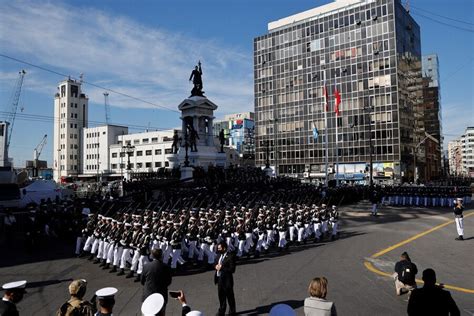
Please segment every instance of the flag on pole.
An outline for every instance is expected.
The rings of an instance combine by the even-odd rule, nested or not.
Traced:
[[[329,101],[327,88],[324,84],[323,88],[323,92],[325,107],[325,111],[328,112],[329,110]]]
[[[341,96],[338,90],[336,85],[334,92],[335,100],[335,110],[336,116],[339,116],[340,113],[339,106],[341,102]]]

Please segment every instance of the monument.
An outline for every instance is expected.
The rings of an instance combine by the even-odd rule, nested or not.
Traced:
[[[181,171],[181,179],[188,179],[192,178],[193,167],[203,167],[206,171],[209,166],[226,166],[226,154],[220,150],[220,146],[219,139],[214,136],[213,128],[214,112],[219,107],[204,95],[202,79],[202,69],[200,61],[191,74],[189,80],[193,82],[193,88],[191,92],[191,96],[182,101],[177,108],[181,111],[182,128],[179,138],[179,150],[172,152],[175,154],[171,161],[173,167],[179,167]]]

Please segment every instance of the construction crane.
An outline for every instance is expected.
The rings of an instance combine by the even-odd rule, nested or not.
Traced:
[[[7,112],[6,122],[9,123],[9,128],[8,139],[6,144],[6,148],[7,152],[9,147],[12,135],[14,123],[15,122],[16,114],[18,107],[20,96],[24,78],[26,71],[22,69],[19,73],[19,77],[16,83],[12,100],[11,105],[12,103],[11,110],[8,114]]]
[[[110,108],[108,102],[108,98],[109,94],[108,92],[104,92],[103,95],[104,95],[104,99],[105,113],[106,125],[108,125],[110,120]]]
[[[34,178],[38,176],[38,164],[39,158],[45,145],[46,145],[47,137],[47,135],[44,135],[43,139],[41,141],[36,147],[33,152],[33,176]]]

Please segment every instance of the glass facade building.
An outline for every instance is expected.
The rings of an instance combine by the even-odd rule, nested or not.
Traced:
[[[413,156],[417,141],[424,133],[422,105],[422,86],[420,32],[419,26],[404,8],[399,0],[338,0],[332,3],[270,23],[268,33],[254,39],[254,71],[256,142],[256,165],[264,165],[266,158],[266,143],[270,143],[270,164],[276,167],[278,174],[299,177],[309,174],[317,178],[324,178],[327,155],[329,171],[335,171],[337,160],[339,164],[339,179],[351,180],[357,174],[362,174],[366,177],[372,149],[374,179],[383,179],[396,182],[409,180],[413,175]],[[334,93],[336,89],[341,94],[340,115],[336,116],[334,109]],[[328,110],[325,114],[324,86],[328,90]]]

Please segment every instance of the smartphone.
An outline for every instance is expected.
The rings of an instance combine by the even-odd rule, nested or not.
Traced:
[[[169,294],[171,298],[178,298],[180,295],[180,291],[169,291]]]

